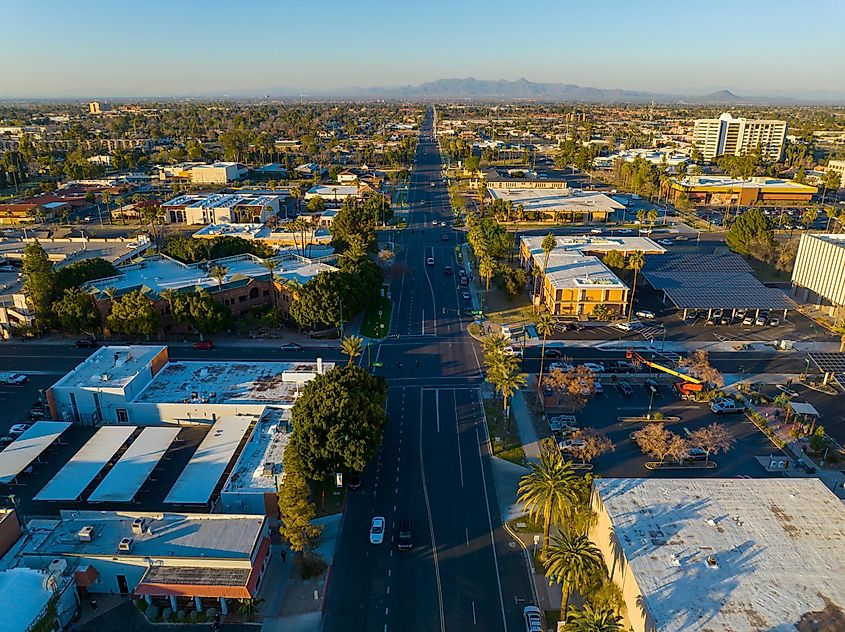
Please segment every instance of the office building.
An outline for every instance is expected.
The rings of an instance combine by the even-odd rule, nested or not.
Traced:
[[[799,302],[816,304],[837,320],[845,317],[845,234],[814,234],[804,233],[801,237],[792,277],[793,294]]]
[[[727,155],[739,156],[759,151],[764,159],[774,162],[780,160],[787,132],[787,122],[778,120],[754,120],[742,118],[735,118],[729,113],[725,113],[716,119],[699,119],[694,122],[693,143],[708,161],[720,156]]]
[[[161,204],[165,223],[210,224],[230,224],[253,223],[262,224],[285,213],[285,201],[288,196],[287,191],[276,194],[244,192],[205,194],[181,194]]]
[[[668,193],[670,200],[675,200],[682,194],[686,194],[688,200],[694,204],[734,205],[749,206],[759,203],[788,204],[809,203],[818,191],[817,187],[788,180],[763,176],[757,176],[744,179],[723,175],[673,177],[668,181],[669,189]]]
[[[845,160],[830,160],[828,163],[827,168],[832,171],[836,173],[840,176],[840,182],[841,186],[845,187]]]
[[[89,114],[96,115],[106,112],[111,110],[111,105],[104,103],[95,101],[88,103],[88,110]]]
[[[845,505],[818,479],[665,479],[612,478],[594,480],[591,506],[598,516],[590,537],[603,555],[609,577],[620,589],[633,632],[731,632],[757,630],[841,630],[845,605]]]
[[[202,164],[194,166],[190,169],[190,178],[192,183],[199,184],[227,184],[241,178],[245,170],[238,163],[232,162],[218,162],[211,164]]]
[[[533,298],[535,303],[544,305],[550,314],[587,320],[598,305],[605,305],[610,311],[611,317],[625,315],[629,301],[629,287],[598,258],[612,250],[618,250],[624,257],[637,250],[649,254],[663,254],[665,249],[646,237],[630,237],[558,236],[556,248],[551,251],[545,271],[541,276],[539,294]],[[520,262],[527,270],[536,269],[544,271],[545,254],[542,248],[543,236],[525,236],[520,238]]]

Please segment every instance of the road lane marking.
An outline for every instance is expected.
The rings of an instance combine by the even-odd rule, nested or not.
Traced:
[[[439,398],[439,394],[440,390],[435,388],[436,415],[436,427],[438,434],[440,431],[440,417]]]
[[[462,459],[462,454],[460,442],[460,419],[458,414],[457,401],[457,397],[453,394],[455,402],[456,432],[458,457],[459,467],[459,471],[461,486],[464,487],[464,481]]]
[[[468,547],[469,545],[468,528],[465,528],[466,544]]]
[[[443,602],[442,585],[441,581],[436,541],[431,513],[430,499],[428,494],[425,473],[423,450],[423,398],[421,394],[420,398],[419,425],[419,452],[420,470],[425,504],[432,546],[432,553],[434,564],[436,585],[438,598],[438,602],[440,626],[441,632],[445,632],[445,618]],[[391,549],[391,557],[393,552]]]
[[[474,601],[471,602],[472,606],[472,610],[473,624],[476,625],[477,625],[476,614]]]

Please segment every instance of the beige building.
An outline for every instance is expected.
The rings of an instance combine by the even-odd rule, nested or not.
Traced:
[[[699,119],[694,122],[693,143],[702,153],[706,159],[711,160],[717,156],[730,155],[739,156],[755,152],[759,148],[763,157],[772,161],[778,161],[782,153],[787,131],[787,122],[778,120],[753,120],[742,118],[735,118],[729,113],[725,113],[716,119]]]
[[[841,526],[845,521],[845,506],[819,479],[665,479],[607,478],[593,481],[592,506],[598,517],[590,536],[603,555],[610,579],[621,589],[628,618],[634,632],[732,632],[758,630],[841,630],[845,612],[845,537]]]
[[[810,234],[806,233],[801,236],[792,277],[793,294],[799,302],[817,304],[835,318],[845,317],[845,234]]]
[[[190,171],[190,178],[193,184],[226,184],[236,180],[242,176],[242,172],[239,164],[234,162],[219,162],[206,165],[205,164],[193,166]]]
[[[110,105],[100,102],[95,101],[88,103],[88,108],[89,114],[101,114],[112,109]]]
[[[845,187],[845,160],[830,160],[828,164],[828,169],[836,173],[840,176],[841,184]]]

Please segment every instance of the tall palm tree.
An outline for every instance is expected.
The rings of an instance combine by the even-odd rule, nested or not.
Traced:
[[[634,298],[637,283],[638,273],[644,265],[645,261],[645,256],[642,251],[636,250],[629,256],[628,265],[629,269],[635,270],[634,271],[633,287],[632,288],[630,306],[628,312],[628,321],[632,321],[633,312]]]
[[[340,345],[342,353],[348,356],[348,364],[352,364],[355,358],[359,357],[363,350],[363,338],[353,335],[348,335],[341,340],[341,345]]]
[[[175,314],[174,313],[174,302],[178,294],[177,290],[170,288],[165,288],[159,292],[159,297],[167,302],[171,315]]]
[[[517,500],[524,505],[533,521],[543,521],[543,546],[541,554],[545,559],[550,545],[550,529],[553,521],[558,521],[564,516],[572,513],[579,498],[578,494],[579,478],[574,470],[570,461],[564,461],[562,456],[555,446],[540,451],[539,462],[529,464],[531,471],[522,478],[519,483]]]
[[[518,360],[512,354],[504,354],[489,367],[487,378],[502,395],[503,399],[503,408],[506,415],[508,410],[508,401],[515,393],[520,388],[526,384],[525,376],[519,372]]]
[[[549,259],[551,253],[557,245],[557,241],[553,233],[548,233],[540,244],[544,254],[542,273],[542,277],[545,278]],[[535,298],[538,291],[537,284],[541,277],[535,274],[535,279],[534,292]],[[535,303],[535,313],[539,313],[539,305]]]
[[[564,632],[620,632],[624,629],[621,623],[621,617],[611,609],[598,609],[589,604],[585,604],[583,610],[573,612],[571,620],[564,627]]]
[[[504,352],[505,347],[507,347],[507,341],[502,333],[495,333],[487,336],[482,340],[482,350],[487,355],[500,354]]]
[[[225,278],[228,273],[229,269],[224,265],[216,264],[218,265],[211,266],[208,271],[209,277],[213,278],[217,281],[218,287],[218,291],[222,291],[222,284]]]
[[[538,394],[539,394],[542,382],[544,366],[545,352],[547,337],[554,332],[554,321],[550,314],[544,313],[540,318],[536,326],[538,334],[542,335],[541,360],[538,377]]]
[[[604,563],[600,550],[584,534],[577,534],[571,535],[564,532],[554,538],[547,551],[545,561],[546,577],[561,584],[562,594],[561,620],[566,624],[570,597],[572,590],[583,590],[598,573],[602,572]]]
[[[263,259],[261,263],[268,270],[270,278],[271,292],[272,301],[274,308],[277,307],[276,294],[276,288],[275,284],[276,276],[275,277],[276,262],[269,258],[267,259]]]
[[[495,272],[495,261],[488,255],[484,255],[479,262],[478,267],[479,274],[485,279],[485,286],[486,290],[485,295],[485,306],[489,301],[489,288],[491,279]]]

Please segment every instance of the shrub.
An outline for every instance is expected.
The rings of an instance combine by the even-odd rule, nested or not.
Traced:
[[[327,564],[322,558],[314,554],[304,553],[297,557],[297,566],[302,579],[310,579],[322,576],[327,568]]]
[[[166,607],[162,612],[162,619],[166,621],[170,620],[171,616],[172,618],[173,613],[172,609],[168,607]]]
[[[156,619],[159,615],[159,608],[154,605],[149,605],[146,609],[145,613],[148,619],[152,620]]]
[[[142,599],[135,599],[134,603],[136,607],[141,613],[145,613],[148,607],[148,605],[146,601]]]

